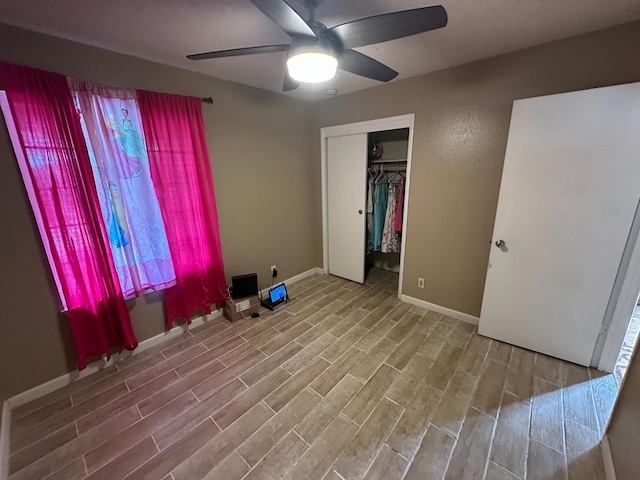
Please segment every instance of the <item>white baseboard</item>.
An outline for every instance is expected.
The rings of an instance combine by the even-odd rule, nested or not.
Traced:
[[[600,444],[604,467],[606,480],[616,480],[616,475],[608,435],[605,434],[602,439]]]
[[[215,310],[211,314],[193,319],[190,325],[185,324],[173,327],[171,330],[166,331],[140,342],[137,348],[133,351],[124,351],[120,353],[116,353],[107,361],[106,357],[88,364],[86,368],[81,371],[76,370],[62,375],[49,381],[18,394],[8,399],[11,408],[15,408],[41,397],[49,393],[61,388],[132,356],[139,354],[157,345],[172,339],[181,335],[189,329],[202,325],[222,315],[221,310]]]
[[[2,402],[2,405],[0,431],[0,480],[7,480],[9,476],[10,437],[11,411],[9,400]]]
[[[275,283],[277,284],[282,283],[288,284],[292,284],[303,280],[311,276],[318,274],[324,274],[324,270],[320,267],[314,267],[290,278],[280,282]],[[269,289],[265,288],[260,292],[263,297],[268,295]]]
[[[143,352],[157,345],[168,341],[181,335],[190,328],[194,328],[221,316],[223,311],[217,310],[210,314],[193,319],[189,327],[187,324],[176,326],[169,330],[141,342],[134,351],[126,351],[113,355],[108,362],[105,357],[100,360],[88,364],[84,370],[69,372],[14,396],[7,400],[11,409],[27,403],[99,371],[124,359]],[[295,283],[318,273],[323,273],[323,269],[315,267],[283,281],[288,284]]]
[[[434,304],[412,297],[402,294],[400,300],[435,312],[443,314],[474,325],[479,325],[479,318],[468,314]]]

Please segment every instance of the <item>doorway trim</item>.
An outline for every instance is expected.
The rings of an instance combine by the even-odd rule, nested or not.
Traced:
[[[600,336],[595,347],[591,365],[601,371],[612,372],[614,368],[636,305],[640,291],[640,202],[637,207],[619,269],[612,293],[609,306],[606,311]]]
[[[327,139],[332,137],[408,128],[409,130],[407,161],[403,215],[403,222],[401,243],[398,298],[402,296],[403,277],[405,260],[407,223],[410,198],[410,181],[415,113],[402,115],[321,128],[321,179],[322,201],[322,224],[323,246],[323,270],[326,275],[329,269],[328,222],[328,193],[327,170]]]

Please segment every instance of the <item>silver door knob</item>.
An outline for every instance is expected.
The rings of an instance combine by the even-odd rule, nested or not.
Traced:
[[[499,240],[495,242],[495,244],[498,248],[502,248],[506,245],[504,241],[503,240]]]

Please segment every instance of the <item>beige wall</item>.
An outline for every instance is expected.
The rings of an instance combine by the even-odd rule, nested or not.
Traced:
[[[316,155],[319,156],[319,127],[330,126],[415,112],[415,125],[404,281],[404,294],[472,315],[479,316],[512,105],[515,99],[531,97],[640,80],[640,57],[638,53],[640,22],[536,47],[447,70],[325,100],[316,105]],[[425,277],[425,289],[417,289],[417,277]]]
[[[266,281],[270,265],[276,264],[283,279],[319,265],[320,239],[317,234],[317,223],[312,214],[317,204],[314,194],[316,158],[312,158],[312,117],[310,104],[260,90],[50,37],[0,25],[0,60],[28,65],[111,85],[145,89],[197,96],[214,96],[214,104],[203,107],[218,204],[221,238],[227,276],[255,271]],[[51,278],[4,124],[0,127],[0,252],[0,399],[19,392],[77,368],[67,320],[57,313],[57,299],[51,288]],[[140,341],[161,332],[164,326],[162,294],[153,294],[130,303],[135,332]],[[269,219],[271,210],[279,213]]]

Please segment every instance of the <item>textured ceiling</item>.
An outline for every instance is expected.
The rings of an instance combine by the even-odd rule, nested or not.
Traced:
[[[286,59],[283,53],[198,61],[186,60],[185,54],[266,44],[287,43],[290,39],[248,0],[110,0],[106,1],[50,0],[0,0],[0,22],[69,39],[276,92],[281,91]],[[357,49],[401,72],[395,81],[527,47],[640,19],[640,0],[445,0],[430,2],[423,0],[321,0],[315,17],[329,27],[367,16],[442,3],[448,11],[449,23],[446,28],[418,35]],[[378,82],[340,71],[333,80],[320,85],[304,85],[287,95],[309,100],[326,98],[325,89],[334,88],[341,94],[376,86]],[[306,11],[298,0],[288,2],[306,19]]]

